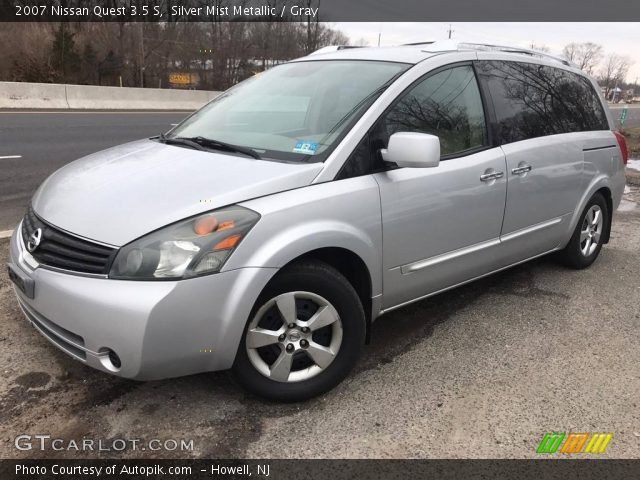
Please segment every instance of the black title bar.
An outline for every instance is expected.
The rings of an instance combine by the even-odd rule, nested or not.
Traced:
[[[241,460],[121,460],[0,460],[0,479],[5,480],[53,479],[57,480],[106,479],[112,480],[131,479],[200,480],[204,479],[243,478],[254,480],[329,479],[334,480],[403,479],[494,479],[545,480],[558,479],[603,480],[639,478],[640,470],[640,460],[566,459],[548,458],[537,460]]]
[[[554,21],[591,22],[640,21],[640,2],[632,0],[441,0],[222,0],[2,0],[0,7],[0,22],[168,22],[283,21],[359,21],[363,22],[444,21]]]

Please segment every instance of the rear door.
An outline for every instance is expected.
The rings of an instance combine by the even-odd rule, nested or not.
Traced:
[[[583,145],[586,134],[578,133],[587,129],[590,116],[582,90],[573,77],[577,75],[542,64],[491,60],[478,62],[477,67],[480,80],[490,96],[495,110],[494,137],[505,153],[508,179],[507,200],[501,235],[505,265],[551,250],[558,246],[564,239],[568,224],[583,192]]]

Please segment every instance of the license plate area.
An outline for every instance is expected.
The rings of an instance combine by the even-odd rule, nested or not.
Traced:
[[[9,278],[19,290],[23,293],[29,298],[34,298],[35,284],[34,280],[30,278],[25,274],[21,272],[10,264],[8,264],[8,274]]]

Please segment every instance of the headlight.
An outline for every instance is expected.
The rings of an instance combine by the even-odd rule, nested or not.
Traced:
[[[259,218],[257,213],[242,207],[234,206],[214,211],[175,223],[143,237],[121,248],[112,265],[109,277],[121,279],[173,279],[186,278],[218,272],[234,249]]]

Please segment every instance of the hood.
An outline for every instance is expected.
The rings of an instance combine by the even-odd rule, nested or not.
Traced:
[[[50,176],[39,188],[33,198],[32,205],[37,214],[52,225],[82,237],[116,246],[120,246],[163,226],[206,211],[270,194],[309,185],[322,168],[322,163],[304,164],[290,164],[201,151],[163,144],[149,140],[141,140],[93,154],[68,164]]]

